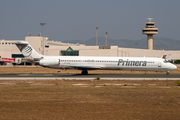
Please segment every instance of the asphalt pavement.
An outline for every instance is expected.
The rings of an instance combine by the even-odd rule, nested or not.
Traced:
[[[76,74],[0,74],[0,80],[9,80],[22,79],[20,80],[27,79],[35,79],[40,80],[38,79],[46,80],[51,79],[56,80],[60,80],[64,79],[69,80],[90,80],[94,79],[109,80],[180,80],[180,74],[172,74],[168,75],[162,74],[90,74],[86,75]]]

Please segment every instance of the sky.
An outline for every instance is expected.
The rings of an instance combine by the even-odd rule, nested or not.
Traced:
[[[105,37],[105,33],[108,32],[108,38],[113,39],[122,39],[139,40],[147,37],[142,34],[142,28],[144,28],[148,18],[152,18],[155,23],[155,27],[159,28],[159,33],[154,36],[159,37],[169,38],[180,41],[180,0],[0,0],[0,39],[11,40],[24,40],[28,33],[31,33],[32,36],[37,36],[38,33],[42,33],[42,27],[39,23],[47,23],[44,27],[44,36],[48,37],[53,40],[57,41],[76,40],[82,40],[84,41],[92,38],[96,36],[96,27],[98,27],[98,36]]]

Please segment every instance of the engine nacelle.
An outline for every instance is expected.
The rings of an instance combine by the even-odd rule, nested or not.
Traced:
[[[60,60],[58,59],[55,60],[51,59],[44,59],[46,60],[43,59],[39,61],[39,65],[44,66],[52,66],[59,65],[60,64]]]

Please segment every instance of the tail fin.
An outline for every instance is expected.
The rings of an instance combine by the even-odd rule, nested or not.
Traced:
[[[16,45],[20,51],[21,51],[24,56],[24,57],[28,58],[26,57],[31,58],[39,58],[43,57],[43,55],[38,53],[38,52],[34,50],[34,48],[30,45],[28,41],[22,41],[21,42],[13,43],[16,44]]]
[[[162,56],[163,57],[161,58],[166,60],[167,54],[166,54]]]
[[[162,59],[165,59],[166,63],[167,62],[171,61],[171,54],[166,55],[168,54],[164,55],[163,54]]]
[[[171,59],[171,55],[170,53],[167,59],[169,62]]]

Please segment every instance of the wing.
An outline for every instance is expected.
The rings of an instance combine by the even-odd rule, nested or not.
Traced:
[[[82,69],[91,70],[101,69],[103,67],[99,66],[68,66],[75,69],[84,70]]]

